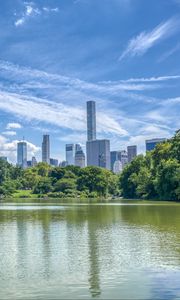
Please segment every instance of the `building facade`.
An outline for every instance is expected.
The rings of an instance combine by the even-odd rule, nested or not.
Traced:
[[[32,167],[36,166],[37,165],[37,161],[35,156],[33,156],[32,159]]]
[[[87,140],[89,141],[96,140],[96,106],[95,101],[88,101],[87,104]]]
[[[59,167],[62,167],[63,168],[67,166],[68,165],[67,161],[63,161],[59,163]]]
[[[50,165],[56,167],[58,167],[58,159],[50,158]]]
[[[0,156],[0,159],[7,162],[8,160],[8,158],[4,156]]]
[[[119,150],[118,160],[120,160],[122,164],[122,168],[123,168],[127,165],[128,161],[128,155],[126,150],[121,150],[120,152]]]
[[[155,149],[153,148],[155,148],[157,144],[164,142],[166,139],[164,138],[156,138],[154,139],[146,140],[146,151],[151,151]]]
[[[22,168],[24,169],[27,168],[27,143],[23,141],[24,142],[18,142],[17,145],[17,165]]]
[[[108,169],[110,170],[110,141],[106,139],[101,139],[103,140],[99,140],[87,141],[86,145],[87,157],[87,166],[96,166]]]
[[[66,159],[67,165],[74,165],[75,163],[75,145],[73,144],[66,144]]]
[[[44,163],[50,164],[50,139],[49,135],[43,135],[42,150],[42,162],[46,162]]]
[[[120,160],[116,160],[114,163],[113,167],[113,171],[116,175],[117,174],[121,173],[123,169],[122,162]]]
[[[111,171],[113,171],[113,169],[115,161],[121,160],[120,159],[120,151],[111,151],[110,154],[110,159],[111,167]]]
[[[137,146],[135,145],[131,145],[133,146],[128,146],[127,149],[128,159],[128,163],[130,163],[137,155]]]
[[[81,168],[85,167],[85,155],[80,144],[76,144],[75,149],[75,165],[81,167]]]

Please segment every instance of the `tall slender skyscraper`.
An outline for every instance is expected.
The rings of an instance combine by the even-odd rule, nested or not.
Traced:
[[[43,135],[42,150],[42,162],[46,162],[48,165],[50,162],[50,140],[49,135]]]
[[[24,169],[27,168],[27,143],[23,141],[22,142],[18,142],[17,147],[17,165],[22,168]]]
[[[88,101],[87,104],[87,140],[89,141],[96,140],[96,108],[95,101]]]

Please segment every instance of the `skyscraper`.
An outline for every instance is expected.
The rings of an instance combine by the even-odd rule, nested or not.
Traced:
[[[115,161],[116,161],[120,160],[120,151],[111,151],[110,154],[111,169],[113,171]]]
[[[95,101],[88,101],[87,104],[87,140],[90,141],[92,140],[96,140],[96,108]]]
[[[43,135],[42,150],[42,162],[44,162],[48,164],[50,163],[50,140],[49,135]]]
[[[130,163],[133,159],[133,158],[137,156],[137,146],[135,145],[131,145],[133,146],[129,146],[127,147],[128,159],[128,163]]]
[[[85,167],[85,155],[80,144],[76,144],[75,147],[75,165],[81,167],[81,168]]]
[[[119,150],[118,160],[120,160],[122,164],[122,168],[123,168],[127,165],[128,161],[128,156],[127,151],[123,150],[121,150],[120,152]]]
[[[158,143],[161,143],[165,141],[167,139],[163,138],[156,138],[154,139],[146,140],[146,151],[150,151],[154,150],[154,149]]]
[[[66,144],[66,157],[67,165],[74,165],[75,163],[75,145],[73,144]]]
[[[24,169],[27,168],[27,143],[23,141],[22,142],[18,142],[17,145],[17,165],[22,168]]]
[[[50,165],[56,167],[58,167],[58,159],[50,158]]]
[[[101,140],[87,141],[86,145],[87,155],[87,165],[90,166],[97,166],[111,170],[110,169],[110,141],[105,139]]]

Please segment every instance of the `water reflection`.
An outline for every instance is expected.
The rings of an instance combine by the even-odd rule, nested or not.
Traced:
[[[37,292],[43,299],[52,297],[52,292],[54,298],[95,298],[120,297],[125,298],[129,296],[137,298],[147,298],[152,295],[154,299],[173,296],[175,299],[180,293],[180,288],[175,284],[170,283],[176,271],[176,280],[180,280],[180,223],[179,219],[180,211],[180,205],[159,204],[155,205],[150,205],[73,205],[49,206],[46,210],[26,205],[26,211],[21,207],[10,210],[4,206],[0,213],[0,241],[2,242],[0,250],[0,279],[4,279],[3,290],[0,282],[0,298],[10,298],[9,286],[13,285],[13,292],[16,297],[36,298]],[[166,278],[169,282],[168,287],[162,284],[163,272],[166,271]],[[134,291],[129,291],[129,286],[135,287]],[[157,283],[157,281],[162,288],[158,290]],[[26,294],[19,293],[23,288]]]

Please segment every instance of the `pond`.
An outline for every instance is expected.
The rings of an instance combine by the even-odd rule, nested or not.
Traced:
[[[108,202],[89,201],[85,202],[77,201],[58,200],[46,201],[19,200],[0,202],[0,299],[141,299],[180,299],[180,204],[168,202],[134,201],[121,200]]]

